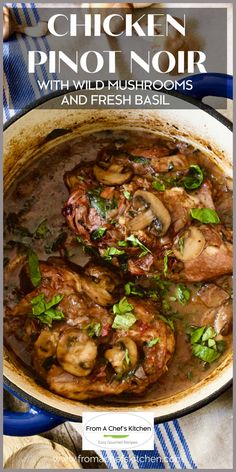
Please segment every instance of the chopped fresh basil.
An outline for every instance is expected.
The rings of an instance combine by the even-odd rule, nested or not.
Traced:
[[[37,296],[33,298],[32,298],[31,302],[33,315],[35,316],[39,316],[44,313],[45,309],[45,295],[43,294],[41,294]]]
[[[145,296],[149,297],[150,298],[155,301],[158,300],[158,295],[159,295],[156,290],[152,290],[150,289],[145,291]]]
[[[204,176],[203,173],[202,169],[197,165],[190,165],[189,171],[185,178],[183,180],[183,184],[186,189],[190,190],[194,190],[200,187],[203,181]]]
[[[149,161],[148,159],[144,157],[138,156],[129,155],[128,158],[130,161],[134,161],[133,162],[142,164],[147,165]]]
[[[215,340],[210,338],[207,343],[208,347],[213,347],[211,348],[217,349],[216,342]]]
[[[47,235],[49,233],[49,229],[47,225],[47,221],[45,218],[38,226],[34,234],[36,238],[40,239],[44,239]]]
[[[165,184],[161,181],[157,179],[154,182],[153,180],[152,186],[155,190],[160,191],[164,191],[166,187],[165,188]]]
[[[88,192],[88,196],[90,203],[91,207],[95,209],[99,215],[100,215],[104,218],[105,218],[107,213],[106,208],[106,200],[100,196],[101,191],[97,189],[98,190],[94,189],[95,190],[91,190]]]
[[[107,214],[107,213],[116,208],[117,208],[117,203],[115,199],[114,198],[110,199],[112,200],[106,199],[100,196],[101,190],[99,189],[95,189],[88,191],[87,195],[89,199],[91,207],[95,209],[99,215],[103,218],[106,218]]]
[[[146,343],[147,347],[151,348],[152,347],[158,343],[160,339],[159,338],[155,338],[151,340]]]
[[[118,245],[121,247],[127,247],[128,245],[127,241],[123,240],[119,241],[118,240]]]
[[[220,341],[216,341],[215,338],[217,334],[212,326],[203,326],[201,327],[192,327],[187,331],[190,336],[190,340],[192,347],[192,351],[193,355],[194,355],[200,359],[205,362],[210,363],[216,360],[225,349],[226,345],[223,340],[223,346],[219,345]]]
[[[179,284],[176,289],[176,296],[179,302],[184,305],[190,300],[191,294],[190,290],[183,284]]]
[[[76,239],[77,243],[83,246],[83,248],[84,252],[85,252],[96,257],[99,257],[99,254],[97,250],[93,247],[86,244],[83,239],[79,236],[77,236]]]
[[[136,318],[134,314],[130,313],[127,313],[122,315],[118,314],[115,317],[112,326],[112,328],[117,329],[123,329],[127,330],[128,329],[136,322]]]
[[[178,244],[179,250],[182,256],[184,252],[185,238],[184,236],[180,237],[178,240]]]
[[[56,295],[48,302],[46,302],[46,308],[47,310],[52,307],[60,303],[60,302],[64,297],[64,295]]]
[[[168,301],[166,299],[162,299],[162,308],[164,311],[168,311],[170,309],[170,305]]]
[[[163,264],[163,272],[165,276],[168,272],[168,257],[172,254],[172,250],[167,250],[164,255]]]
[[[131,235],[127,238],[127,241],[131,242],[131,244],[135,247],[140,247],[142,250],[141,254],[140,252],[140,257],[142,257],[152,252],[136,237],[137,236]]]
[[[205,330],[205,326],[201,327],[200,327],[193,330],[191,334],[191,344],[197,343],[201,338],[203,334],[203,333]]]
[[[178,178],[174,177],[167,176],[167,174],[162,176],[162,181],[165,185],[165,187],[170,188],[174,186],[180,186],[180,183]]]
[[[50,301],[46,302],[45,297],[43,293],[31,299],[32,311],[32,315],[38,318],[42,323],[46,324],[51,327],[52,325],[52,321],[56,320],[60,320],[64,318],[64,316],[63,312],[56,309],[55,306],[59,304],[60,302],[64,297],[64,295],[55,295]]]
[[[194,208],[190,210],[190,213],[193,219],[195,219],[203,223],[208,224],[216,224],[220,223],[220,219],[216,211],[212,209],[208,208]]]
[[[128,282],[127,284],[126,282],[124,289],[125,287],[125,294],[128,295],[135,295],[141,297],[145,296],[144,295],[144,291],[140,289],[132,282]]]
[[[103,256],[105,260],[110,261],[111,261],[113,256],[119,256],[125,254],[125,251],[117,249],[118,248],[113,247],[109,247],[103,252]]]
[[[127,312],[131,312],[133,309],[133,305],[129,303],[126,297],[123,297],[119,302],[119,303],[113,305],[113,313],[116,314],[126,314]]]
[[[125,285],[125,294],[128,295],[133,295],[141,297],[141,298],[145,296],[146,297],[150,298],[153,300],[157,301],[160,295],[159,290],[155,289],[146,289],[141,286],[137,285],[133,282],[127,282]]]
[[[164,296],[168,291],[170,287],[171,283],[170,281],[165,280],[161,279],[160,275],[156,275],[154,276],[153,277],[153,282],[154,280],[158,293],[159,291],[160,296]]]
[[[217,333],[215,331],[213,327],[209,326],[210,327],[207,327],[202,336],[202,340],[203,342],[213,338],[215,337]]]
[[[62,248],[65,243],[67,238],[67,233],[65,232],[61,232],[63,233],[60,233],[53,243],[50,245],[45,245],[45,247],[44,248],[46,253],[49,254],[53,252],[57,252],[58,251]]]
[[[97,228],[99,229],[94,230],[91,234],[91,238],[92,240],[96,240],[101,239],[104,235],[106,233],[107,229],[102,227]]]
[[[40,270],[38,257],[36,253],[31,249],[29,249],[28,252],[28,261],[30,278],[32,283],[34,287],[36,287],[40,284],[41,280],[41,274]]]
[[[128,329],[136,322],[136,318],[134,314],[132,313],[133,309],[133,305],[129,303],[126,297],[123,297],[119,302],[119,303],[113,305],[113,313],[116,315],[114,319],[112,327],[115,329]]]
[[[91,323],[87,326],[86,327],[88,334],[91,337],[95,335],[96,337],[100,336],[102,325],[101,327],[101,323],[97,322],[98,323],[95,322]]]
[[[128,367],[130,365],[130,361],[129,352],[127,348],[125,350],[125,361]]]
[[[125,190],[123,193],[126,199],[129,200],[133,197],[132,196],[130,192]]]
[[[172,319],[159,314],[158,317],[168,325],[172,330],[173,331],[175,331],[174,323]]]
[[[192,347],[192,353],[197,357],[203,361],[209,363],[210,363],[214,361],[219,358],[220,354],[217,350],[204,346],[200,344],[194,344]]]

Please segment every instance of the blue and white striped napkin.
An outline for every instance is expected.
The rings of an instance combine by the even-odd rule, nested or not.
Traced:
[[[100,455],[110,469],[193,469],[197,468],[208,469],[220,468],[227,469],[232,469],[232,412],[231,391],[228,391],[217,400],[198,411],[181,419],[172,421],[155,426],[155,451],[101,451]],[[35,39],[17,34],[11,38],[11,57],[9,61],[9,42],[5,42],[3,47],[4,59],[4,71],[3,110],[5,123],[20,110],[16,107],[19,101],[28,105],[46,93],[39,90],[36,80],[48,79],[45,66],[41,66],[40,70],[37,74],[29,76],[27,72],[26,51],[31,46],[47,52],[50,48],[50,37],[39,38]],[[30,25],[40,20],[39,11],[35,3],[5,3],[12,8],[13,15],[17,23]],[[12,52],[17,41],[18,45],[16,57]],[[72,423],[75,428],[80,431],[80,424]]]

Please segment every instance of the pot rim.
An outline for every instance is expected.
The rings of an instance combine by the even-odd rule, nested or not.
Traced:
[[[54,407],[50,406],[43,402],[37,399],[26,392],[16,385],[11,381],[4,375],[3,378],[4,384],[10,392],[16,393],[16,396],[24,401],[25,400],[31,405],[35,406],[41,409],[58,417],[62,418],[66,420],[75,421],[81,423],[82,421],[82,416],[69,413],[66,412],[66,416],[62,416],[64,412]],[[216,391],[211,394],[207,397],[203,399],[198,402],[194,403],[194,405],[183,408],[173,413],[168,414],[157,417],[154,416],[154,424],[158,424],[184,417],[185,416],[196,411],[205,406],[209,404],[217,398],[231,387],[233,383],[233,378],[226,383],[226,384],[222,386]],[[127,403],[127,408],[129,405]]]
[[[15,393],[20,398],[24,399],[29,403],[58,417],[68,420],[80,422],[82,421],[82,416],[62,411],[53,406],[49,405],[27,393],[4,375],[3,377],[4,383],[9,390]],[[153,418],[155,423],[161,423],[182,417],[190,413],[194,412],[210,403],[231,387],[232,383],[232,379],[229,379],[225,384],[220,386],[216,391],[209,394],[204,398],[191,405],[181,408],[175,412]],[[210,106],[196,99],[177,92],[169,91],[164,92],[168,94],[192,104],[218,121],[225,126],[231,133],[233,129],[233,123],[227,118]],[[66,94],[75,92],[80,93],[81,91],[86,89],[85,85],[79,91],[72,87],[66,92],[60,91],[53,92],[32,102],[23,110],[16,114],[3,124],[3,131],[4,131],[28,113],[46,102]],[[108,81],[103,80],[105,87],[107,87]],[[90,84],[93,85],[94,81]],[[123,84],[125,81],[121,81]]]

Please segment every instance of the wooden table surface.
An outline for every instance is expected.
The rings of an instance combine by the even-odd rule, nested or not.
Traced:
[[[105,463],[101,459],[94,451],[82,451],[82,440],[80,435],[70,422],[65,423],[39,436],[25,437],[21,438],[4,436],[3,444],[4,454],[4,468],[17,468],[13,462],[14,467],[12,467],[12,458],[16,459],[18,469],[47,468],[42,466],[43,455],[45,455],[45,445],[48,445],[48,452],[56,464],[61,467],[52,467],[52,463],[49,468],[58,468],[63,469],[72,468],[103,469],[107,468]],[[16,411],[26,411],[27,407],[25,403],[17,399],[7,392],[4,392],[4,407]],[[34,463],[33,465],[31,460],[27,465],[22,463],[22,456],[24,458],[23,449],[30,445],[34,446],[33,451],[28,452],[33,459]],[[55,449],[55,443],[65,448],[64,451]],[[58,451],[66,464],[62,464],[61,460],[56,460],[59,456]],[[43,444],[44,448],[40,448],[38,444]],[[18,455],[21,449],[23,455]],[[39,465],[41,467],[35,467],[34,464]],[[83,458],[87,459],[84,462]],[[72,466],[74,462],[75,467]],[[18,454],[16,458],[16,453]]]

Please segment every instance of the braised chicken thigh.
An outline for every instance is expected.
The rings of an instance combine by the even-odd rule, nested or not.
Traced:
[[[37,288],[27,293],[15,307],[7,311],[6,331],[11,330],[13,320],[16,336],[22,336],[20,331],[23,323],[28,335],[24,338],[32,354],[32,364],[35,370],[51,390],[66,397],[79,400],[112,394],[116,395],[125,392],[142,393],[150,384],[154,383],[167,368],[167,363],[174,352],[174,336],[171,329],[159,316],[157,304],[149,300],[139,300],[123,297],[113,307],[109,306],[116,288],[112,286],[112,293],[106,289],[106,276],[113,277],[113,272],[98,266],[87,267],[86,272],[93,274],[100,280],[96,284],[90,276],[75,273],[68,268],[40,263],[41,282]],[[24,267],[23,271],[27,273],[29,268]]]
[[[170,150],[167,145],[159,147],[130,149],[126,146],[118,148],[105,148],[100,151],[95,162],[87,165],[81,164],[65,174],[65,182],[70,192],[69,198],[63,209],[63,213],[69,226],[86,245],[96,248],[102,258],[119,267],[124,267],[133,275],[153,275],[165,271],[165,261],[168,256],[170,268],[164,275],[169,279],[196,282],[200,282],[223,275],[232,273],[232,234],[221,222],[214,206],[212,182],[206,177],[198,164],[189,164],[187,157],[172,146]]]
[[[208,154],[186,142],[137,130],[119,129],[85,134],[59,144],[31,164],[9,189],[5,198],[4,255],[4,341],[10,356],[16,356],[37,382],[56,394],[74,400],[125,403],[136,403],[164,399],[181,392],[206,378],[231,353],[233,316],[232,305],[232,182]]]

